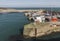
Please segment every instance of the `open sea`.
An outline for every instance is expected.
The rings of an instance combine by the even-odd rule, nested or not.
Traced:
[[[0,15],[0,41],[11,41],[9,39],[10,37],[15,35],[19,35],[24,26],[24,24],[30,23],[29,22],[25,16],[24,17],[24,13],[3,13],[1,14]],[[28,9],[42,9],[51,10],[51,8],[16,8],[14,9],[19,9],[23,10]],[[52,10],[59,11],[60,11],[60,8],[52,8]]]

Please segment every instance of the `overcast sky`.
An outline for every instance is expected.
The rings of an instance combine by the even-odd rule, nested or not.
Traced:
[[[60,7],[60,0],[0,0],[0,7]]]

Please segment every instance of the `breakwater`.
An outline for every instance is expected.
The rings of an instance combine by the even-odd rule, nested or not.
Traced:
[[[0,12],[29,12],[36,11],[40,11],[38,10],[30,10],[32,9],[27,10],[23,10],[11,9],[0,9]]]

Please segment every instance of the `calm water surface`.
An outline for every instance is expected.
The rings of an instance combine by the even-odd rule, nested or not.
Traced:
[[[14,13],[10,14],[11,13],[7,14],[0,14],[0,41],[8,41],[9,36],[14,35],[20,34],[19,33],[19,29],[21,29],[24,25],[24,24],[28,23],[28,21],[24,15],[24,13]]]

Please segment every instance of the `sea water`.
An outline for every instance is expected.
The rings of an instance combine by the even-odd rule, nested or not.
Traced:
[[[28,21],[24,15],[24,13],[11,13],[13,14],[9,13],[4,13],[6,14],[0,14],[0,41],[8,41],[8,38],[12,35],[18,35],[20,32],[20,28],[21,30],[24,26],[24,24],[28,23]]]

